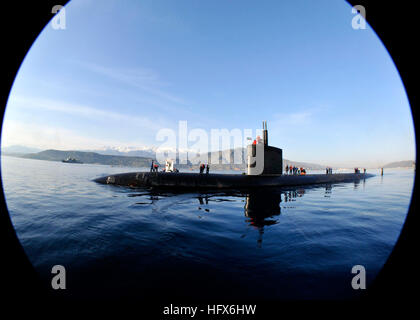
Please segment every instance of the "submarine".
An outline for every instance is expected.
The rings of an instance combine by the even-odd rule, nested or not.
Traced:
[[[263,121],[263,138],[247,146],[247,172],[242,174],[200,173],[173,172],[133,172],[129,173],[115,174],[94,179],[97,183],[131,187],[134,188],[149,188],[170,189],[174,191],[190,189],[255,189],[263,187],[280,187],[336,183],[347,182],[356,182],[375,175],[364,172],[362,174],[358,169],[353,173],[306,174],[302,175],[290,174],[283,174],[283,153],[282,149],[268,145],[268,137],[267,122]]]

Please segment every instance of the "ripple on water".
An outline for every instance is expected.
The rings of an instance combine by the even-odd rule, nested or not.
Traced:
[[[131,172],[134,168],[115,168],[91,165],[70,165],[61,163],[2,157],[3,184],[9,211],[18,236],[30,260],[48,282],[52,264],[64,264],[77,276],[73,283],[75,292],[81,295],[96,294],[113,297],[122,287],[139,296],[146,291],[153,295],[154,289],[179,295],[205,295],[205,291],[196,289],[205,282],[207,294],[220,297],[299,298],[348,297],[354,294],[348,287],[351,267],[356,264],[363,264],[373,279],[388,257],[400,233],[410,202],[414,175],[412,171],[387,172],[383,177],[376,176],[358,184],[350,183],[311,187],[262,190],[255,192],[171,194],[96,184],[91,179],[119,172]],[[92,279],[89,287],[83,279]],[[99,283],[101,290],[95,289]]]

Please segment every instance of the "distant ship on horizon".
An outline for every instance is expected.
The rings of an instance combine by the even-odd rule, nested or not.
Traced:
[[[61,161],[64,163],[79,163],[79,164],[83,163],[82,161],[78,160],[75,158],[67,157],[69,158],[67,158],[64,160]]]

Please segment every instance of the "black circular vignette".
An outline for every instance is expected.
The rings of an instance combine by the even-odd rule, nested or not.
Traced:
[[[415,56],[415,40],[414,36],[416,28],[414,6],[407,1],[392,4],[381,1],[358,1],[348,0],[351,5],[363,5],[366,9],[366,20],[383,43],[391,57],[399,73],[405,88],[411,109],[415,129],[418,124],[418,104],[416,97],[418,89],[417,85],[418,57]],[[381,271],[365,294],[364,299],[368,301],[373,300],[377,301],[390,300],[407,300],[413,298],[412,290],[418,283],[418,273],[413,262],[413,255],[416,251],[418,239],[415,234],[418,226],[418,218],[416,214],[418,206],[418,177],[415,175],[412,197],[407,217],[398,240],[390,256]],[[417,141],[416,143],[416,155],[417,153]],[[417,135],[415,130],[416,142]]]
[[[359,1],[347,0],[350,5],[363,5],[366,9],[366,20],[382,41],[392,58],[402,79],[410,104],[415,126],[417,110],[416,92],[418,63],[415,56],[416,12],[413,3],[408,1],[395,3],[390,6],[381,1]],[[56,1],[36,1],[23,4],[18,2],[10,3],[7,9],[2,11],[2,66],[3,78],[1,99],[2,117],[14,79],[23,60],[37,37],[52,17],[51,8],[58,4],[65,5],[67,1],[60,3]],[[2,252],[1,273],[2,289],[8,293],[8,298],[2,297],[3,305],[7,306],[12,302],[46,305],[51,303],[51,299],[55,302],[65,302],[69,300],[41,284],[18,239],[8,214],[3,192],[1,192],[1,213],[0,217]],[[418,282],[418,272],[412,258],[417,252],[415,232],[418,226],[418,218],[415,214],[418,206],[417,194],[418,184],[416,175],[410,208],[400,236],[388,260],[370,287],[361,297],[360,302],[365,305],[371,305],[384,300],[405,300],[411,298],[410,288],[415,288]],[[301,302],[251,301],[247,303],[258,303],[259,317],[266,318],[270,315],[280,313],[283,306],[297,313]],[[324,310],[332,304],[325,302],[305,302],[318,310]],[[147,308],[159,317],[159,302],[144,307],[143,313]],[[347,302],[334,302],[335,306],[347,308]],[[140,300],[136,302],[137,306],[141,304]],[[207,303],[218,303],[216,300]]]
[[[32,2],[28,1],[24,3],[18,2],[10,2],[6,7],[2,7],[1,15],[2,45],[2,72],[3,76],[1,90],[1,129],[3,122],[3,117],[10,91],[20,66],[35,40],[52,17],[51,8],[56,4],[52,1]],[[1,279],[2,288],[8,297],[3,296],[4,306],[20,305],[21,302],[35,306],[48,301],[49,295],[47,288],[42,284],[24,251],[17,237],[9,216],[2,187],[0,195],[1,207],[0,223],[1,229],[0,233],[2,246]]]

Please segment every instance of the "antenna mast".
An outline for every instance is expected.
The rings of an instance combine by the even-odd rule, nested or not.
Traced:
[[[268,146],[268,134],[267,125],[267,121],[263,121],[263,135],[264,145],[267,146]]]

